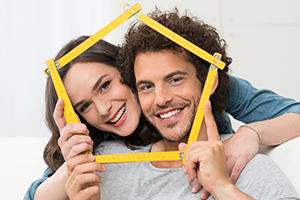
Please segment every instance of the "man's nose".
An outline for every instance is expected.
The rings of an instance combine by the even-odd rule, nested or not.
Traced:
[[[172,95],[171,91],[164,87],[156,87],[155,90],[155,102],[153,102],[157,105],[161,106],[165,106],[168,102],[172,101]]]

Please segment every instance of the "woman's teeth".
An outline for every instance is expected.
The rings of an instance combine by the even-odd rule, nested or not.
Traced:
[[[124,113],[125,109],[125,105],[124,105],[121,110],[120,110],[116,116],[113,120],[110,120],[111,123],[115,123],[119,120],[120,120]]]
[[[175,115],[176,114],[177,114],[181,111],[177,109],[175,110],[164,114],[160,114],[160,117],[164,119],[167,118],[168,118]]]

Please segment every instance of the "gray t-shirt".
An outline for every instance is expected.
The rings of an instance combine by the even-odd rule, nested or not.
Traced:
[[[157,168],[152,165],[151,162],[138,162],[134,163],[106,164],[107,171],[103,173],[97,173],[105,179],[100,185],[102,200],[131,199],[181,199],[195,199],[199,200],[200,192],[193,194],[191,190],[194,183],[188,183],[187,176],[183,172],[183,168]],[[276,164],[265,155],[257,154],[245,167],[235,185],[242,191],[255,199],[271,200],[278,199],[292,199],[297,197],[297,194],[290,182]],[[102,154],[136,153],[149,152],[151,145],[145,146],[133,151],[127,148],[123,141],[119,140],[102,142],[96,150]],[[215,199],[210,196],[208,199]]]

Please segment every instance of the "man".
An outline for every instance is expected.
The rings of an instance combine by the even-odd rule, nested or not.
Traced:
[[[155,126],[164,139],[152,145],[150,152],[176,150],[179,143],[187,140],[206,76],[210,64],[204,61],[143,24],[136,24],[129,29],[125,38],[125,42],[119,55],[121,64],[124,70],[122,74],[125,84],[129,85],[137,93],[144,114],[151,124]],[[242,141],[241,146],[234,150],[239,152],[240,147],[249,150],[249,155],[237,161],[227,160],[228,169],[234,165],[239,170],[233,170],[236,174],[234,179],[234,183],[241,170],[257,151],[259,144],[273,145],[281,143],[299,135],[299,111],[283,114],[276,110],[276,104],[280,101],[275,94],[269,91],[260,91],[246,96],[248,105],[256,102],[257,107],[241,112],[230,103],[237,93],[231,96],[227,94],[229,87],[243,87],[247,89],[251,86],[246,82],[227,75],[228,65],[232,62],[226,53],[226,43],[219,36],[213,28],[197,19],[184,16],[180,18],[177,12],[163,13],[156,11],[149,16],[155,20],[174,31],[211,54],[218,52],[222,54],[222,59],[227,65],[224,70],[218,72],[218,78],[215,82],[211,98],[213,111],[218,123],[220,133],[226,132],[222,126],[226,120],[224,110],[229,111],[240,120],[247,122],[249,118],[256,115],[258,120],[268,120],[249,124],[249,126],[241,128],[229,141],[225,142],[225,150],[232,148],[232,141]],[[151,162],[156,168],[174,168],[181,167],[179,163],[165,162]],[[269,103],[273,110],[269,112],[267,118],[265,111],[260,110],[260,105]],[[268,99],[260,99],[258,94],[268,92]],[[257,155],[249,164],[255,166],[258,159]],[[246,182],[242,173],[239,181]],[[198,140],[204,140],[200,133]],[[259,194],[253,194],[260,198]]]

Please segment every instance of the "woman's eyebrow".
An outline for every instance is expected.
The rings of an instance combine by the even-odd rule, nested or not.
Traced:
[[[107,75],[108,77],[108,74],[105,74],[101,76],[94,85],[92,89],[92,92],[94,92],[102,81]]]
[[[85,100],[81,100],[81,101],[77,103],[73,106],[76,111],[77,107],[79,107],[84,101],[85,103]]]

